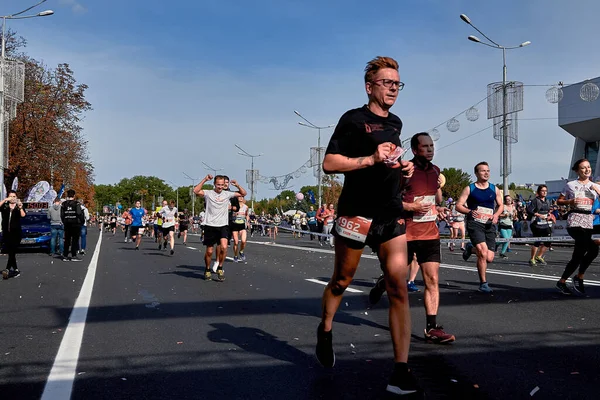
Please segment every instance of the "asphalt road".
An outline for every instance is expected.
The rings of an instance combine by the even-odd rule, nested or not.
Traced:
[[[174,256],[156,249],[152,239],[144,238],[141,251],[133,251],[133,244],[123,242],[121,235],[99,235],[95,228],[88,231],[88,253],[82,263],[67,263],[37,252],[17,255],[23,276],[0,282],[1,317],[0,332],[0,399],[62,399],[72,390],[72,399],[387,399],[385,387],[393,365],[387,318],[387,297],[370,309],[366,297],[379,273],[378,261],[366,251],[351,291],[347,292],[334,322],[334,345],[338,362],[333,370],[323,370],[313,357],[322,290],[331,273],[334,252],[304,238],[295,240],[285,234],[274,246],[261,237],[249,239],[246,263],[225,263],[226,282],[203,281],[203,255],[198,237],[192,237],[186,248],[179,241]],[[588,297],[564,297],[553,288],[572,250],[558,247],[547,256],[548,266],[531,269],[527,264],[528,247],[515,245],[509,259],[489,265],[488,280],[495,293],[489,295],[479,294],[474,259],[464,262],[458,252],[443,251],[443,263],[440,273],[441,303],[438,322],[458,338],[452,345],[442,346],[425,343],[422,338],[425,321],[422,292],[410,294],[413,338],[409,363],[429,399],[555,399],[598,399],[600,352],[600,283],[597,262],[586,273]],[[76,332],[82,333],[80,347]]]

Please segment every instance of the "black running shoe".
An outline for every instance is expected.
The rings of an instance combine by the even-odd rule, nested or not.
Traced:
[[[139,247],[137,245],[135,248],[136,251],[139,251]]]
[[[170,255],[173,255],[174,254],[174,250],[172,248],[170,251]]]
[[[410,371],[402,372],[398,371],[395,369],[391,376],[388,384],[385,390],[391,393],[399,395],[407,395],[415,393],[421,391],[415,379]]]
[[[562,282],[557,282],[556,285],[557,290],[561,293],[565,295],[572,295],[572,291],[567,287],[566,283]]]
[[[472,254],[472,250],[473,246],[471,244],[467,244],[462,256],[464,261],[468,261],[468,260]]]
[[[159,242],[158,246],[158,250],[161,250],[162,248],[162,246]]]
[[[385,282],[384,277],[382,274],[377,280],[374,287],[373,287],[369,293],[369,304],[374,305],[378,303],[382,296],[385,291]]]
[[[578,294],[585,295],[584,280],[579,278],[576,276],[575,276],[572,278],[573,288]]]
[[[20,276],[20,270],[16,269],[9,271],[9,278],[15,278]]]
[[[322,366],[326,368],[332,368],[335,364],[335,353],[332,346],[332,331],[327,332],[323,331],[322,323],[318,325],[317,334],[317,339],[316,352],[315,352],[317,359]]]

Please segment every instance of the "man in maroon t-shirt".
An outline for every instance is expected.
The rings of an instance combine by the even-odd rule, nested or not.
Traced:
[[[440,169],[431,162],[434,155],[434,144],[429,134],[423,132],[414,135],[411,139],[411,148],[415,156],[412,161],[414,165],[414,173],[407,185],[403,197],[403,206],[405,211],[406,231],[409,264],[415,255],[422,272],[425,285],[424,300],[426,319],[425,338],[429,341],[435,343],[449,343],[455,340],[454,336],[443,331],[442,327],[436,324],[436,318],[439,305],[439,297],[438,278],[441,259],[439,230],[436,222],[439,213],[442,217],[447,210],[443,207],[437,207],[442,201],[442,193],[440,185]],[[385,290],[385,282],[382,274],[368,296],[372,304],[377,303]]]

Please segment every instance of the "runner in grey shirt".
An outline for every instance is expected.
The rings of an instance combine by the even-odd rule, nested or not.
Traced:
[[[206,247],[205,256],[205,280],[211,280],[211,275],[210,264],[215,244],[219,244],[222,250],[217,260],[218,264],[217,272],[219,281],[224,281],[223,265],[228,244],[229,228],[228,209],[231,197],[243,197],[248,193],[235,180],[231,180],[231,184],[240,191],[234,192],[224,190],[225,186],[225,178],[221,174],[214,177],[214,190],[203,190],[202,188],[205,183],[213,178],[209,173],[194,189],[195,194],[205,198],[206,209],[204,223],[204,236],[203,243]]]

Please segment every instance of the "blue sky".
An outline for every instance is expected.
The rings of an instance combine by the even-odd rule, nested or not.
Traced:
[[[573,83],[600,75],[600,54],[595,50],[600,2],[548,0],[481,2],[455,0],[359,1],[319,1],[259,0],[251,2],[210,0],[193,1],[123,0],[49,0],[38,9],[54,9],[55,16],[10,22],[9,27],[28,39],[28,54],[49,64],[70,63],[79,82],[89,85],[87,96],[93,107],[83,123],[98,183],[112,183],[134,175],[154,175],[180,186],[190,184],[183,172],[197,179],[207,174],[202,161],[243,183],[251,161],[237,154],[236,143],[251,153],[264,153],[254,164],[262,176],[279,176],[296,170],[309,159],[309,147],[317,145],[317,132],[297,124],[296,109],[317,125],[334,124],[345,111],[365,104],[363,73],[365,62],[377,55],[389,55],[399,60],[401,80],[407,83],[392,111],[404,120],[403,138],[433,128],[486,97],[486,84],[502,79],[502,52],[467,41],[466,36],[477,33],[458,18],[464,12],[486,34],[502,44],[513,45],[529,40],[533,45],[508,52],[508,78],[533,85]],[[519,118],[519,142],[513,146],[512,182],[527,183],[556,179],[567,175],[574,139],[557,125],[557,106],[545,100],[546,87],[525,87],[525,107]],[[489,129],[457,144],[452,144],[491,125],[482,102],[479,121],[471,122],[460,116],[460,131],[452,133],[441,125],[435,161],[440,167],[456,167],[470,172],[474,164],[484,159],[490,163],[493,180],[501,183],[499,145]],[[22,0],[2,0],[0,14],[16,13],[30,3]],[[289,183],[293,189],[316,182],[310,171]],[[257,184],[257,199],[278,194],[270,185]],[[331,134],[331,130],[321,133],[325,146]]]

